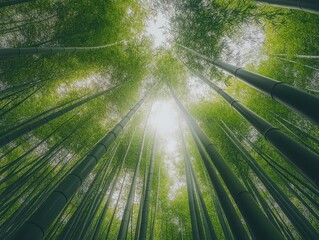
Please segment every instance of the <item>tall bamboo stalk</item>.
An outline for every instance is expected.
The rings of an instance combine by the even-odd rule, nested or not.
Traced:
[[[155,207],[153,215],[153,220],[151,230],[150,236],[150,240],[153,240],[154,238],[156,222],[157,211],[159,202],[160,185],[160,166],[158,166],[158,176],[157,185],[156,200]]]
[[[86,206],[88,201],[92,194],[94,184],[98,179],[95,177],[93,181],[90,184],[89,189],[85,195],[82,199],[80,204],[76,210],[73,214],[71,218],[67,223],[58,237],[58,240],[63,240],[71,238],[71,234],[75,231],[76,226],[79,222]],[[100,174],[103,171],[108,168],[113,159],[120,144],[120,140],[116,145],[112,147],[112,148],[109,152],[109,156],[107,157],[107,161],[101,166],[96,176]]]
[[[195,194],[193,186],[193,182],[191,176],[191,174],[188,163],[189,157],[184,141],[184,137],[183,136],[181,128],[180,131],[180,135],[182,143],[183,154],[184,160],[185,170],[186,176],[187,190],[189,207],[190,211],[190,215],[192,230],[192,239],[195,240],[199,240],[204,238],[201,238],[198,223],[198,217],[201,217],[197,215],[196,214],[196,210],[195,206],[197,203],[196,204],[196,199],[194,196]],[[179,126],[180,128],[180,123]]]
[[[1,8],[14,5],[20,4],[32,1],[33,0],[7,0],[7,1],[0,3],[0,8]]]
[[[190,167],[195,186],[195,190],[197,194],[198,195],[200,208],[203,214],[203,219],[205,227],[206,234],[206,238],[212,240],[217,240],[217,237],[212,223],[203,197],[201,192],[199,182],[198,182],[194,168],[191,162],[189,162]]]
[[[107,201],[104,206],[100,217],[99,218],[97,225],[94,231],[94,234],[92,238],[93,240],[97,240],[102,226],[103,220],[104,220],[109,206],[112,200],[112,197],[115,190],[115,187],[117,183],[121,171],[123,167],[125,162],[128,155],[129,150],[131,146],[135,131],[134,132],[131,137],[130,141],[127,147],[125,154],[124,154],[122,162],[117,174],[114,180],[114,182],[109,194]]]
[[[263,239],[267,240],[272,239],[283,239],[282,235],[273,225],[260,209],[250,193],[247,191],[228,166],[223,158],[219,153],[215,147],[197,124],[178,99],[175,93],[171,87],[170,88],[171,93],[174,98],[176,103],[181,111],[185,117],[185,119],[190,128],[193,128],[206,150],[211,159],[219,172],[236,203],[247,223],[253,232],[254,236],[258,239]]]
[[[102,139],[96,145],[84,159],[57,187],[50,195],[47,199],[30,218],[19,230],[12,239],[15,240],[28,239],[32,240],[41,239],[45,234],[47,230],[52,223],[69,200],[76,192],[84,180],[94,168],[99,160],[107,151],[114,141],[143,103],[148,95],[147,94],[136,104],[114,128]]]
[[[115,215],[115,214],[117,210],[118,205],[120,201],[120,197],[122,196],[122,192],[124,185],[127,174],[127,172],[125,172],[123,180],[121,184],[121,186],[114,209],[110,220],[107,227],[106,232],[105,239],[109,239],[108,237],[110,233],[110,231]]]
[[[149,119],[150,114],[151,110],[148,115],[144,125],[143,134],[140,147],[139,154],[137,162],[132,180],[131,186],[128,197],[123,214],[119,231],[117,238],[119,240],[125,240],[127,235],[129,223],[129,219],[132,207],[133,207],[135,192],[138,173],[138,172],[142,159],[145,142],[145,138],[147,130],[147,123]]]
[[[227,219],[230,227],[235,238],[240,239],[246,240],[250,239],[245,229],[242,224],[241,220],[236,211],[228,195],[214,169],[211,162],[207,158],[205,153],[195,132],[193,128],[190,128],[191,132],[197,148],[201,156],[203,162],[206,168],[217,196],[219,200],[214,201],[216,206],[220,206],[215,203],[220,203]],[[224,223],[223,218],[222,212],[216,212],[219,214],[219,218],[222,224]],[[225,233],[226,236],[232,239],[230,235],[228,234],[227,229],[227,225],[225,226],[222,225],[223,228],[226,228]]]
[[[176,44],[179,46],[184,49],[185,49],[200,58],[222,69],[263,93],[269,96],[273,99],[283,104],[307,118],[317,124],[319,124],[319,97],[315,96],[291,86],[288,84],[274,80],[243,69],[239,67],[223,62],[217,59],[213,59],[199,53],[191,49],[179,44]]]
[[[222,232],[224,235],[225,240],[232,240],[231,233],[227,223],[223,214],[223,212],[220,206],[220,204],[218,200],[213,192],[211,188],[209,188],[209,191],[211,198],[213,201],[214,208],[218,218],[220,224],[222,229]],[[201,164],[202,171],[204,175],[207,186],[211,186],[211,183],[209,183],[205,168],[205,166],[203,162],[201,162],[200,166]],[[199,145],[198,139],[196,139],[197,141],[195,142],[196,146]],[[193,137],[197,137],[193,135],[193,131],[191,131]]]
[[[73,53],[77,52],[86,51],[97,50],[106,48],[126,42],[123,40],[114,43],[100,46],[86,47],[39,47],[19,48],[4,48],[0,49],[0,58],[3,57],[21,56],[37,54],[41,55],[43,54],[64,53]]]
[[[306,64],[302,64],[302,63],[296,61],[290,60],[289,59],[277,56],[276,57],[282,61],[288,62],[294,64],[300,65],[307,68],[314,70],[319,71],[319,69]],[[309,90],[308,88],[307,90]]]
[[[144,201],[146,185],[147,183],[147,167],[145,166],[143,178],[144,180],[141,194],[139,210],[137,220],[135,233],[134,240],[138,240],[139,239],[141,223],[142,214]]]
[[[215,84],[203,76],[196,72],[196,74],[199,78],[208,85],[228,102],[232,108],[233,108],[250,123],[259,133],[281,153],[285,156],[300,169],[306,174],[308,178],[312,180],[315,185],[319,186],[319,156],[294,140],[285,134],[255,113],[240,103],[225,92]]]
[[[281,190],[268,176],[249,153],[241,144],[240,141],[234,134],[227,126],[228,125],[223,124],[223,130],[230,141],[233,145],[241,154],[250,167],[251,167],[258,177],[262,182],[283,211],[291,222],[295,227],[304,239],[315,239],[319,238],[319,234],[312,226],[309,222],[298,209],[293,204],[289,199]]]
[[[152,181],[154,172],[154,166],[155,158],[157,143],[157,130],[155,130],[155,134],[154,134],[152,150],[151,155],[149,170],[148,171],[147,182],[145,190],[145,194],[143,206],[142,214],[140,231],[139,238],[141,240],[146,240],[147,236],[147,231],[148,221],[150,202],[150,198],[152,185]]]
[[[313,13],[319,14],[319,1],[317,0],[297,0],[299,1],[291,0],[255,0],[256,2],[261,3],[268,4],[274,6],[286,8],[301,10]]]

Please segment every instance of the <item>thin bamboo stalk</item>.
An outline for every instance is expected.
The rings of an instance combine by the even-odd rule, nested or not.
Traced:
[[[147,236],[148,218],[149,214],[150,200],[152,184],[152,182],[154,171],[154,166],[155,158],[157,143],[157,130],[155,130],[155,134],[154,134],[152,150],[151,155],[149,170],[148,171],[147,182],[145,190],[145,194],[143,206],[142,214],[140,231],[139,238],[141,240],[146,240]]]
[[[73,53],[77,52],[86,51],[97,50],[107,48],[121,43],[125,43],[125,39],[117,42],[105,45],[100,46],[86,47],[39,47],[19,48],[4,48],[0,49],[0,58],[6,57],[19,56],[38,54],[42,55],[43,54],[66,53]]]
[[[48,115],[38,120],[20,128],[15,131],[1,137],[0,140],[0,147],[2,147],[7,144],[25,134],[44,125],[49,122],[61,116],[66,113],[71,111],[76,108],[81,106],[86,103],[96,98],[108,93],[119,86],[120,85],[117,85],[106,90],[95,94],[86,98],[82,99],[81,100],[66,107]]]
[[[138,171],[141,163],[145,142],[145,138],[147,130],[147,123],[149,119],[150,114],[150,110],[144,125],[143,134],[140,147],[138,158],[133,177],[130,190],[129,193],[122,218],[120,227],[117,238],[119,240],[125,240],[127,235],[129,223],[129,219],[132,207],[133,207],[133,202],[135,194],[137,178]]]

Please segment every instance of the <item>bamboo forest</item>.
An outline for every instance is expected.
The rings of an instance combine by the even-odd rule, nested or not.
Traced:
[[[319,0],[51,0],[0,0],[0,240],[114,240],[247,240],[251,239],[264,240],[298,239],[319,240]]]

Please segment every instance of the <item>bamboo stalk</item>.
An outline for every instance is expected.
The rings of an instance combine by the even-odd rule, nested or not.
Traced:
[[[213,145],[205,134],[193,119],[178,99],[175,93],[171,87],[170,88],[171,93],[176,103],[183,114],[190,128],[193,128],[196,134],[204,146],[211,159],[215,165],[229,190],[247,223],[253,232],[255,238],[268,240],[271,239],[283,239],[282,235],[274,226],[269,220],[263,213],[255,201],[252,196],[244,187],[236,177],[226,163],[222,156],[218,152],[214,145]]]
[[[94,168],[99,160],[107,151],[111,145],[143,103],[148,95],[147,94],[136,104],[114,128],[101,140],[100,140],[80,164],[76,166],[73,170],[57,187],[50,195],[47,199],[29,219],[24,224],[13,237],[12,240],[29,239],[35,240],[40,239],[44,236],[47,230],[69,200],[76,192],[84,180]]]
[[[319,14],[319,1],[317,0],[297,0],[299,1],[293,0],[255,0],[256,2],[270,5],[280,7],[294,9],[301,10],[312,13]]]
[[[200,58],[222,69],[263,93],[269,96],[273,99],[285,105],[289,108],[307,118],[313,122],[319,125],[319,97],[310,94],[292,86],[283,82],[268,78],[227,63],[225,63],[217,59],[213,59],[203,55],[191,49],[179,44],[176,44],[180,47],[190,52]]]
[[[100,46],[86,47],[39,47],[19,48],[4,48],[0,49],[0,58],[3,57],[23,56],[37,54],[41,55],[45,54],[64,53],[73,53],[82,51],[86,51],[97,50],[106,48],[126,42],[124,41],[126,40],[122,40],[117,42],[105,45]]]
[[[270,143],[281,153],[285,156],[301,170],[305,173],[308,178],[317,186],[319,186],[319,174],[318,176],[319,168],[319,156],[294,140],[292,139],[277,128],[273,126],[268,122],[233,98],[225,92],[215,84],[203,76],[196,72],[194,72],[200,79],[208,85],[222,97],[227,102],[259,132]]]

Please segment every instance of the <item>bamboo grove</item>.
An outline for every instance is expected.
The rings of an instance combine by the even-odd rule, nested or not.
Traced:
[[[0,239],[24,240],[47,239],[73,239],[80,240],[116,239],[120,240],[173,239],[241,240],[258,239],[319,239],[319,49],[319,4],[318,0],[250,1],[211,0],[151,1],[74,1],[3,0],[0,6]],[[165,41],[158,45],[148,25],[166,20],[155,34],[165,34]]]

